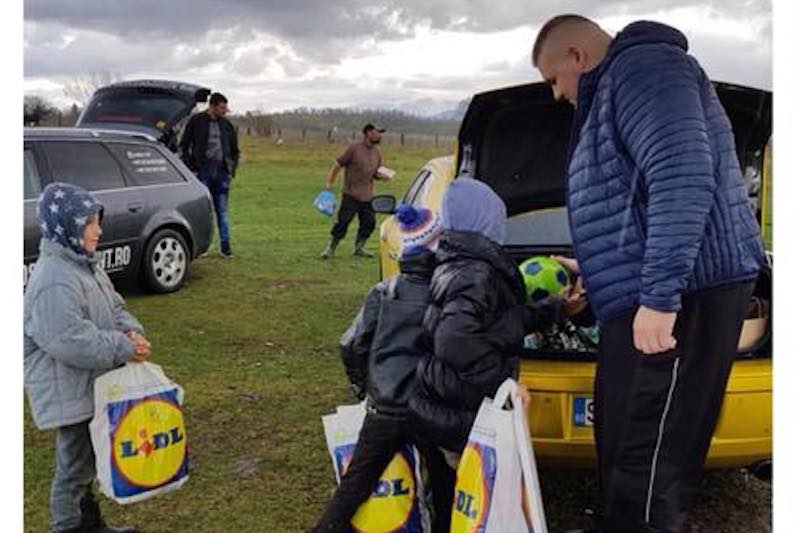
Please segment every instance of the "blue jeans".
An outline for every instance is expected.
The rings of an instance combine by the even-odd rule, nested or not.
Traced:
[[[222,164],[210,163],[198,172],[198,178],[209,190],[213,200],[220,240],[221,243],[230,243],[229,229],[228,208],[228,194],[231,180],[230,176]]]
[[[95,457],[91,442],[88,421],[78,424],[59,427],[56,433],[55,457],[56,461],[55,471],[51,486],[50,507],[52,528],[55,532],[81,527],[82,518],[81,500],[93,500],[92,491],[92,484],[96,474],[95,467]]]

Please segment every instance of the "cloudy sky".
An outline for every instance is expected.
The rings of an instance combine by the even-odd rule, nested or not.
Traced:
[[[645,18],[669,23],[688,34],[691,52],[700,59],[712,78],[771,89],[772,81],[772,16],[770,0],[689,1],[681,0],[574,0],[413,0],[404,2],[349,0],[116,0],[24,0],[24,92],[43,95],[61,107],[71,103],[62,90],[66,83],[93,72],[111,73],[121,79],[164,78],[203,84],[227,94],[234,112],[249,110],[273,111],[301,107],[384,107],[430,113],[452,108],[459,101],[480,90],[541,79],[530,65],[530,49],[540,26],[555,13],[574,12],[592,17],[612,34],[634,20]]]

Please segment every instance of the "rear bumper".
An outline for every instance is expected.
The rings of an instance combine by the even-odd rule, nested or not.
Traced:
[[[543,464],[572,467],[592,467],[596,462],[593,427],[573,425],[572,403],[575,396],[592,396],[594,373],[594,363],[523,360],[519,379],[528,386],[532,398],[528,418],[537,461]],[[748,466],[771,457],[772,444],[771,423],[772,414],[771,359],[737,361],[734,365],[728,384],[722,409],[706,462],[707,467],[714,468]]]

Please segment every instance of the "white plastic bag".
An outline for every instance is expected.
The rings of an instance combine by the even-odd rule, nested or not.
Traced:
[[[425,501],[418,450],[409,444],[396,453],[379,480],[370,498],[361,505],[351,521],[351,532],[356,533],[430,533],[430,514]],[[366,414],[365,404],[338,407],[336,413],[322,417],[325,436],[338,484],[345,473],[351,461]]]
[[[183,389],[166,377],[160,366],[146,362],[142,363],[130,363],[96,378],[94,388],[95,414],[90,424],[91,441],[95,452],[97,476],[102,493],[121,504],[133,503],[179,488],[188,480],[188,449],[182,411]]]
[[[536,466],[525,417],[525,411],[515,393],[517,384],[509,378],[498,389],[494,400],[484,399],[472,427],[469,438],[458,466],[451,525],[451,533],[547,533],[546,525]],[[510,410],[504,409],[509,400],[514,407]]]

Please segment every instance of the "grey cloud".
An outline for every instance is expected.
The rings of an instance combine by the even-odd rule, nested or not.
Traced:
[[[535,30],[552,14],[574,12],[597,18],[627,14],[636,16],[683,6],[710,6],[716,15],[744,20],[757,30],[760,43],[747,43],[735,36],[723,41],[715,37],[688,35],[693,49],[713,77],[764,86],[771,76],[771,7],[768,0],[707,1],[702,3],[688,0],[612,0],[608,2],[541,0],[535,2],[484,0],[412,0],[394,4],[386,0],[375,0],[370,4],[349,0],[333,2],[320,0],[231,0],[221,3],[210,0],[147,0],[110,2],[106,0],[25,0],[25,78],[45,78],[59,82],[89,71],[119,72],[125,78],[153,76],[204,83],[231,96],[234,110],[345,106],[402,105],[412,97],[419,99],[431,94],[441,101],[458,101],[478,91],[538,79],[538,74],[531,68],[527,50],[515,51],[511,58],[485,67],[480,75],[381,80],[367,89],[357,82],[331,78],[332,67],[344,58],[367,55],[379,42],[410,37],[416,24],[427,24],[434,28],[489,32],[527,25]],[[271,66],[278,66],[288,78],[264,81],[258,77]],[[235,50],[243,44],[257,43],[259,35],[266,35],[264,44],[235,58]],[[272,45],[277,37],[290,45],[292,55]],[[67,34],[77,37],[70,44],[65,41]]]
[[[369,36],[389,39],[405,37],[416,23],[427,23],[437,29],[456,28],[487,32],[527,25],[538,26],[554,14],[576,11],[589,17],[651,12],[666,8],[664,0],[613,0],[602,2],[586,0],[538,0],[534,2],[519,0],[504,1],[501,6],[496,0],[406,0],[399,5],[388,0],[376,0],[369,4],[354,0],[331,1],[327,0],[228,0],[224,3],[208,0],[141,0],[134,2],[110,2],[106,0],[26,0],[25,19],[33,21],[57,21],[69,26],[140,38],[173,38],[177,40],[190,39],[214,28],[238,25],[244,28],[265,31],[290,39],[304,42],[323,43],[332,38],[352,39]],[[671,0],[669,8],[693,5],[708,5],[721,14],[741,16],[772,12],[769,0],[711,0],[704,2],[693,0]]]

